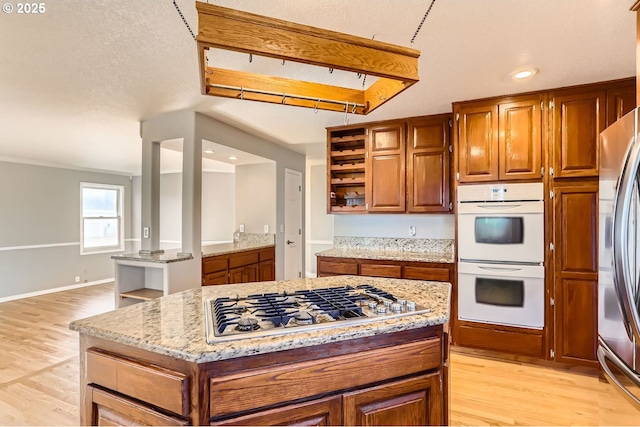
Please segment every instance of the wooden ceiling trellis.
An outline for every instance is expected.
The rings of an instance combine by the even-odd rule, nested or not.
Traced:
[[[418,59],[421,54],[418,50],[340,33],[200,2],[195,2],[198,13],[198,28],[197,43],[200,63],[201,89],[203,94],[217,96],[366,115],[418,81]],[[361,90],[306,81],[212,67],[207,64],[206,53],[211,48],[240,52],[333,69],[379,77],[370,87]]]

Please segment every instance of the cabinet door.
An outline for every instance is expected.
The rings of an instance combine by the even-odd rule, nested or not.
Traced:
[[[260,262],[259,267],[259,281],[271,281],[275,280],[275,265],[274,260],[267,260],[269,261]]]
[[[411,426],[442,425],[443,406],[442,393],[440,385],[440,373],[415,378],[381,385],[343,395],[343,419],[344,425],[357,426],[385,426],[394,425]]]
[[[338,396],[299,404],[290,405],[283,407],[218,422],[212,422],[211,425],[267,426],[288,425],[321,426],[335,426],[342,425],[341,403],[341,398]]]
[[[238,268],[230,269],[229,272],[229,284],[241,283],[245,283],[246,274],[244,273],[245,269],[244,267],[240,267]]]
[[[605,127],[605,92],[570,89],[565,91],[552,92],[550,96],[553,102],[552,119],[553,157],[554,178],[589,177],[598,177],[599,149],[599,135]]]
[[[259,269],[259,264],[253,264],[245,267],[244,275],[245,283],[256,282],[258,281],[258,277],[259,277],[258,273]]]
[[[606,95],[606,100],[607,118],[606,125],[607,127],[635,108],[636,104],[636,97],[635,78],[634,81],[625,86],[607,90]]]
[[[367,183],[366,188],[369,212],[405,212],[405,122],[395,122],[390,124],[373,126],[368,129],[369,135],[368,156],[366,166],[366,174]]]
[[[407,148],[406,159],[407,187],[406,194],[407,212],[448,212],[450,197],[450,175],[449,170],[450,124],[451,116],[447,114],[428,118],[412,120],[408,122]]]
[[[498,122],[499,126],[499,180],[522,180],[542,179],[541,168],[542,140],[542,122],[541,107],[542,99],[540,95],[535,95],[524,97],[516,98],[511,102],[501,103],[498,108],[499,112]]]
[[[228,283],[228,271],[227,270],[214,273],[206,274],[204,277],[203,285],[207,286],[212,285],[220,285]]]
[[[174,426],[189,425],[188,421],[160,413],[151,408],[140,403],[106,391],[88,385],[85,396],[85,409],[88,413],[84,416],[89,425],[102,426],[127,426],[131,425],[152,426]]]
[[[596,366],[595,362],[597,343],[597,282],[598,270],[597,266],[598,204],[598,182],[594,181],[562,186],[555,186],[554,191],[554,289],[555,311],[554,315],[555,329],[555,360],[559,362],[584,364]]]
[[[471,104],[457,105],[454,111],[457,117],[458,133],[458,155],[459,181],[464,182],[497,181],[499,177],[498,166],[498,107],[496,103]]]

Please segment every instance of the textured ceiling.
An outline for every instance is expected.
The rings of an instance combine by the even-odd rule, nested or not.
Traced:
[[[38,15],[0,14],[0,158],[132,174],[140,174],[139,121],[165,112],[188,109],[198,111],[292,149],[314,155],[321,153],[325,138],[324,127],[344,124],[345,114],[205,96],[200,94],[196,46],[170,0],[58,0],[46,2],[46,13]],[[409,43],[430,2],[425,0],[210,0],[210,3],[418,49],[422,52],[419,65],[421,81],[367,116],[348,116],[349,123],[449,112],[452,101],[456,101],[635,76],[635,14],[629,11],[633,0],[437,0],[413,46]],[[319,69],[307,70],[296,64],[256,58],[249,64],[248,56],[219,52],[212,59],[214,66],[294,76],[303,73],[335,85],[359,85],[356,76]],[[538,68],[540,73],[528,82],[513,82],[508,74],[524,65]],[[191,27],[197,32],[197,19],[193,0],[176,0]]]

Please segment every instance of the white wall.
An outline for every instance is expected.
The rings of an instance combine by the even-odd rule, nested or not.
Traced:
[[[80,255],[80,182],[87,182],[120,185],[124,186],[124,210],[125,240],[131,236],[131,206],[132,195],[130,178],[126,176],[34,165],[6,162],[0,162],[0,199],[2,204],[0,210],[0,300],[10,299],[20,295],[44,293],[53,289],[76,286],[75,277],[79,275],[81,284],[108,281],[114,277],[113,262],[110,257],[118,252],[102,254]]]
[[[202,240],[203,244],[228,241],[232,241],[234,228],[235,182],[234,173],[214,172],[202,172]],[[182,224],[182,173],[167,173],[160,176],[160,245],[162,249],[181,248]],[[139,250],[141,233],[140,203],[141,199],[140,176],[133,178],[133,226],[135,241],[133,245],[134,251]]]
[[[235,203],[235,230],[239,229],[240,224],[244,224],[246,233],[264,233],[264,226],[268,225],[270,234],[276,234],[276,200],[277,196],[276,185],[276,162],[236,166],[235,177],[236,198]]]

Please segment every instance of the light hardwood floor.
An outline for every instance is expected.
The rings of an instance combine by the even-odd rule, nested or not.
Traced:
[[[0,304],[0,425],[77,425],[79,421],[79,396],[78,335],[67,328],[70,321],[114,309],[113,284],[106,284]],[[593,371],[565,370],[471,356],[454,352],[451,356],[451,425],[640,425],[640,411],[636,410],[606,383],[600,382]]]

